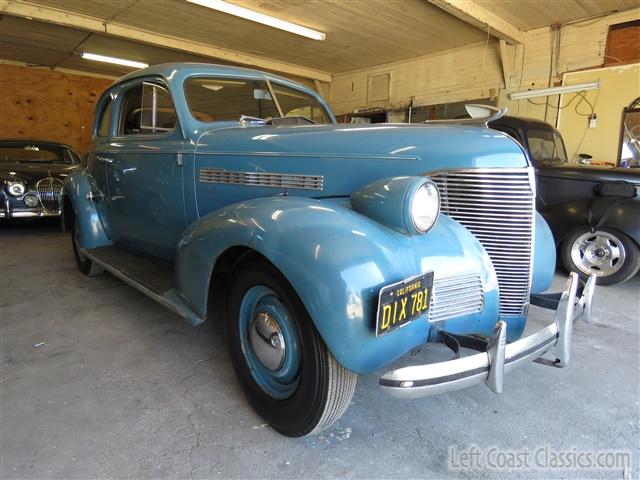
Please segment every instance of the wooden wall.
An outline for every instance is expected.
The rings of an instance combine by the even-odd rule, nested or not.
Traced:
[[[114,81],[109,79],[85,76],[6,64],[0,64],[0,138],[16,138],[49,140],[63,142],[71,145],[82,155],[87,151],[91,143],[91,134],[95,104],[101,93]]]
[[[354,110],[379,106],[390,109],[407,107],[412,97],[416,106],[498,97],[498,106],[509,108],[510,113],[520,116],[540,118],[555,124],[557,112],[551,107],[545,109],[544,98],[529,102],[525,100],[511,102],[508,97],[509,92],[548,87],[550,71],[552,71],[551,85],[560,83],[564,73],[603,65],[606,57],[607,37],[610,25],[637,20],[640,16],[640,12],[636,9],[563,26],[558,34],[559,52],[551,65],[551,56],[553,33],[549,27],[526,31],[524,44],[514,48],[508,48],[505,57],[501,56],[499,41],[492,40],[403,61],[385,64],[368,69],[356,70],[335,75],[331,87],[330,101],[336,114],[344,114]],[[371,102],[367,99],[368,77],[388,72],[390,76],[390,93],[387,101]],[[557,105],[558,96],[549,98],[550,105]],[[503,61],[506,65],[506,71],[502,70]]]

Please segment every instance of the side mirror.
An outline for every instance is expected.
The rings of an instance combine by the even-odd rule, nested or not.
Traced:
[[[86,168],[88,164],[88,154],[84,154],[86,155],[82,155],[80,159],[80,162],[83,168]]]

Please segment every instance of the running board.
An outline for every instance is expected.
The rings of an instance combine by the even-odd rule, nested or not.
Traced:
[[[185,303],[174,287],[174,269],[172,264],[158,259],[153,259],[138,255],[117,246],[108,246],[92,249],[81,249],[82,255],[99,265],[113,275],[184,318],[193,325],[201,324],[204,320],[196,314]]]

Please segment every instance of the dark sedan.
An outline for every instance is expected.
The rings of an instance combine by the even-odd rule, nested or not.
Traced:
[[[508,134],[517,140],[524,148],[529,159],[535,167],[537,178],[537,208],[550,225],[563,265],[569,270],[577,272],[585,277],[595,273],[599,284],[606,285],[623,282],[634,276],[640,269],[640,173],[638,169],[605,167],[569,162],[561,133],[547,123],[538,120],[505,116],[489,123],[490,127]]]
[[[61,215],[60,194],[64,178],[70,173],[82,167],[77,154],[70,146],[56,142],[25,140],[0,140],[0,200],[3,204],[0,208],[0,219],[39,217],[55,217]]]

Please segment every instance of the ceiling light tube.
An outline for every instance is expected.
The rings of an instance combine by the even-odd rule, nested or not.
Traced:
[[[80,56],[84,59],[92,60],[107,63],[122,65],[134,68],[145,68],[149,66],[147,63],[140,62],[113,57],[95,54],[86,52],[82,52]]]
[[[562,94],[599,89],[599,82],[593,82],[589,83],[585,83],[573,85],[567,85],[527,91],[521,92],[510,93],[508,97],[512,100],[519,100],[539,97]]]
[[[325,40],[327,34],[303,26],[286,21],[264,14],[236,5],[220,0],[186,0],[189,2],[249,20],[286,31],[302,36],[316,40]]]

